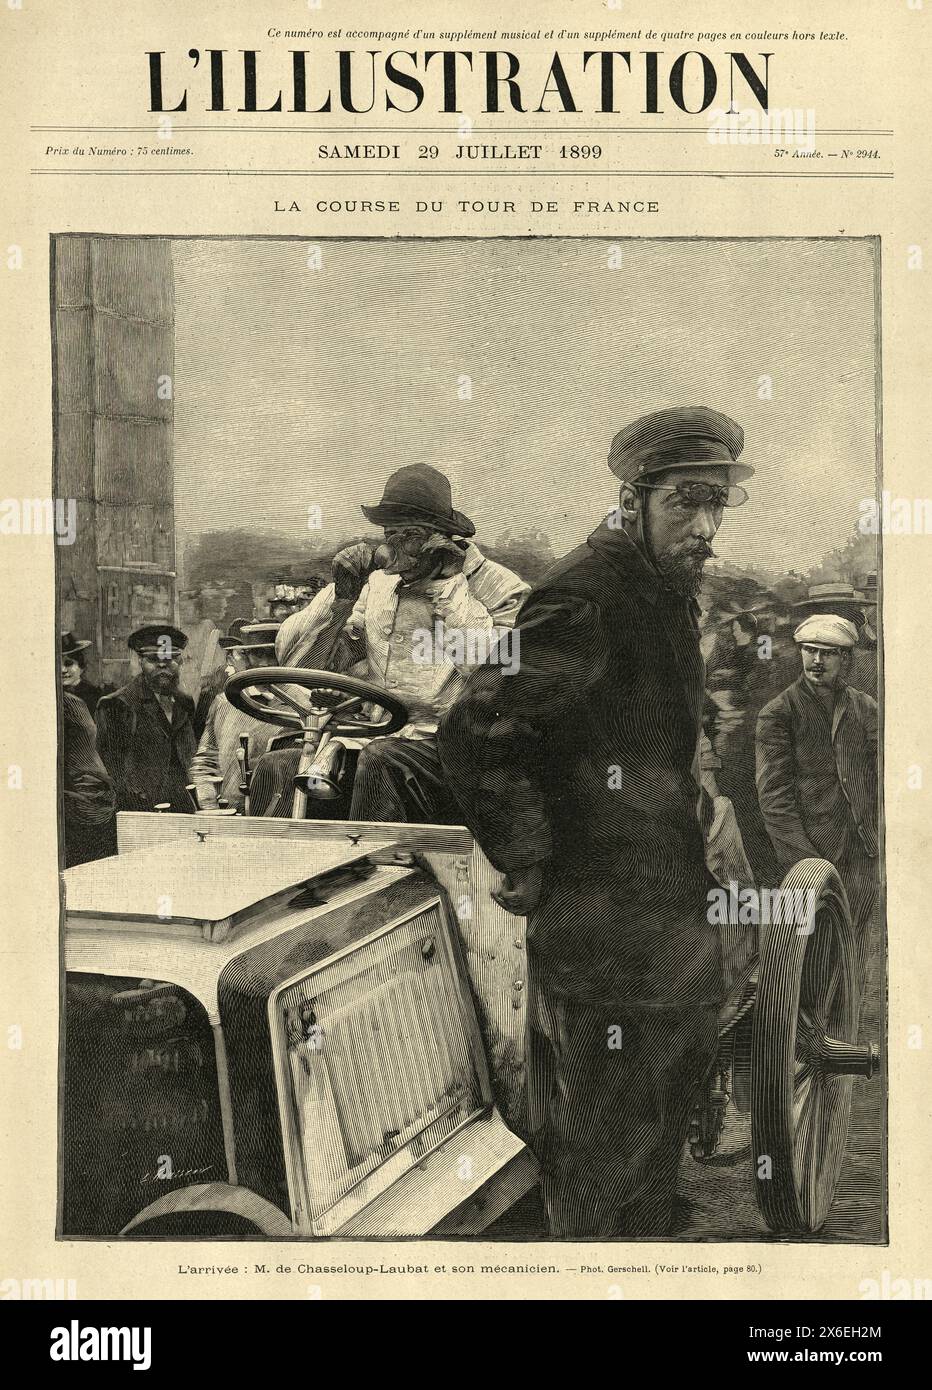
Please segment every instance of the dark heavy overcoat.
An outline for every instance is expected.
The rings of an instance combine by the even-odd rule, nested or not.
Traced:
[[[758,720],[756,757],[758,794],[764,821],[784,873],[796,860],[812,856],[823,857],[840,866],[860,857],[876,859],[878,849],[877,826],[877,703],[868,695],[847,685],[839,688],[831,712],[803,675],[762,709]]]
[[[96,714],[98,751],[116,787],[118,811],[151,811],[158,803],[169,803],[172,812],[189,812],[194,809],[185,788],[189,780],[188,769],[197,747],[193,721],[194,705],[190,697],[179,691],[174,694],[171,724],[141,674],[119,690],[99,701]]]
[[[113,785],[97,752],[95,724],[83,700],[71,690],[63,691],[62,763],[63,820],[66,868],[117,852],[114,817],[115,797]]]
[[[494,866],[505,872],[536,864],[546,865],[543,898],[529,923],[528,939],[542,983],[553,992],[592,1007],[715,1004],[722,994],[719,939],[708,919],[708,892],[717,886],[706,868],[698,814],[699,790],[695,774],[704,682],[695,603],[670,591],[627,534],[603,523],[584,543],[553,567],[527,598],[518,616],[518,669],[513,675],[492,664],[477,669],[439,729],[439,748],[446,775],[464,818]]]

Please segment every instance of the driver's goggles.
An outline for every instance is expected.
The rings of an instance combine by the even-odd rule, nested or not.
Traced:
[[[741,487],[734,485],[720,485],[699,481],[691,481],[681,482],[675,485],[665,484],[654,484],[638,481],[637,487],[674,493],[687,505],[693,507],[711,506],[715,509],[740,506],[748,500],[748,493]]]
[[[421,526],[399,527],[384,527],[385,543],[400,548],[409,554],[417,554],[431,534],[429,527]]]

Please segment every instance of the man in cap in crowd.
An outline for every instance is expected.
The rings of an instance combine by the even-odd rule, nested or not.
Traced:
[[[846,683],[859,633],[853,622],[836,614],[815,614],[802,621],[793,634],[802,659],[802,671],[797,680],[762,709],[757,724],[757,786],[762,815],[784,875],[800,858],[823,857],[836,865],[846,890],[855,929],[861,984],[866,971],[871,917],[878,885],[877,772],[877,701]]]
[[[679,407],[640,418],[614,436],[608,466],[621,482],[618,508],[581,545],[553,567],[527,598],[519,614],[520,667],[509,677],[491,665],[477,669],[441,725],[438,738],[443,768],[467,823],[493,865],[505,875],[497,899],[511,912],[528,917],[529,1025],[529,1142],[541,1163],[541,1189],[553,1236],[573,1237],[660,1236],[673,1228],[677,1170],[697,1091],[714,1062],[723,983],[719,937],[709,918],[709,892],[718,886],[707,868],[700,820],[698,762],[704,683],[695,597],[725,509],[747,499],[738,482],[754,470],[738,462],[744,433],[733,420],[707,407]]]
[[[118,810],[150,811],[161,804],[176,812],[190,812],[194,809],[187,790],[187,771],[197,747],[193,724],[194,702],[178,688],[181,660],[187,641],[184,633],[168,623],[149,623],[135,630],[127,639],[130,650],[137,654],[141,669],[138,675],[116,692],[101,699],[97,708],[98,751],[116,788]]]
[[[380,503],[361,507],[366,518],[383,529],[384,539],[347,624],[349,635],[365,640],[365,668],[360,675],[406,703],[412,718],[396,735],[373,739],[361,750],[357,764],[349,816],[353,820],[445,822],[459,815],[445,785],[436,747],[437,720],[459,694],[469,662],[470,642],[447,642],[448,634],[481,635],[491,643],[497,630],[510,629],[529,587],[515,573],[485,557],[470,538],[476,533],[472,521],[453,508],[451,486],[445,475],[429,465],[408,465],[389,476]],[[431,659],[425,660],[425,647],[430,646]]]
[[[865,611],[866,595],[858,591],[850,584],[843,581],[832,581],[810,585],[805,599],[793,604],[793,610],[797,625],[807,617],[815,615],[832,615],[846,619],[854,625],[858,635],[846,674],[846,684],[876,698],[878,673],[876,632],[866,624]]]
[[[221,799],[240,812],[244,811],[245,793],[240,789],[244,785],[239,755],[242,736],[248,737],[248,764],[251,769],[266,750],[271,739],[284,730],[235,708],[221,691],[212,701],[198,746],[189,768],[189,781],[194,784],[200,809],[206,811],[218,810]],[[275,641],[280,625],[276,622],[236,622],[231,627],[231,636],[219,638],[220,648],[225,650],[230,674],[247,669],[275,665]]]

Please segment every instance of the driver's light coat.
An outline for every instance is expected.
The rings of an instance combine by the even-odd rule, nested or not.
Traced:
[[[446,629],[458,629],[465,632],[512,626],[529,587],[509,569],[483,557],[476,546],[469,544],[462,574],[406,590],[399,577],[375,570],[364,587],[350,617],[348,627],[365,635],[369,678],[412,707],[412,722],[399,732],[402,737],[430,736],[435,732],[439,718],[457,698],[469,668],[451,659],[451,647],[440,643],[440,659],[429,663],[416,659],[414,634],[435,630],[438,622]]]

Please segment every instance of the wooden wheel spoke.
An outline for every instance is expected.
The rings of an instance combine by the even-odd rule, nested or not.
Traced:
[[[823,1150],[821,1130],[823,1110],[823,1088],[817,1081],[810,1090],[810,1102],[805,1112],[795,1146],[796,1164],[799,1189],[810,1223],[818,1217],[819,1181],[819,1171]]]
[[[825,1036],[825,1024],[821,1012],[801,1006],[797,1017],[796,1046],[797,1061],[801,1061],[811,1068],[815,1066],[821,1050],[821,1043]]]
[[[817,1097],[821,1089],[813,1073],[812,1083],[806,1089],[804,1102],[799,1108],[798,1117],[794,1106],[794,1133],[793,1137],[794,1161],[800,1181],[812,1149],[811,1140],[811,1132],[813,1116],[818,1106]]]
[[[811,1105],[813,1090],[817,1084],[815,1080],[815,1073],[807,1063],[798,1062],[796,1069],[793,1106],[793,1122],[794,1132],[798,1133]]]
[[[833,965],[832,971],[825,990],[822,1012],[826,1020],[832,1017],[832,1011],[835,1004],[839,986],[841,982],[841,969],[837,959]]]
[[[828,924],[821,917],[807,954],[801,985],[801,1005],[811,1012],[818,1013],[823,1022],[838,984],[840,974],[838,957],[833,938],[827,932]]]

